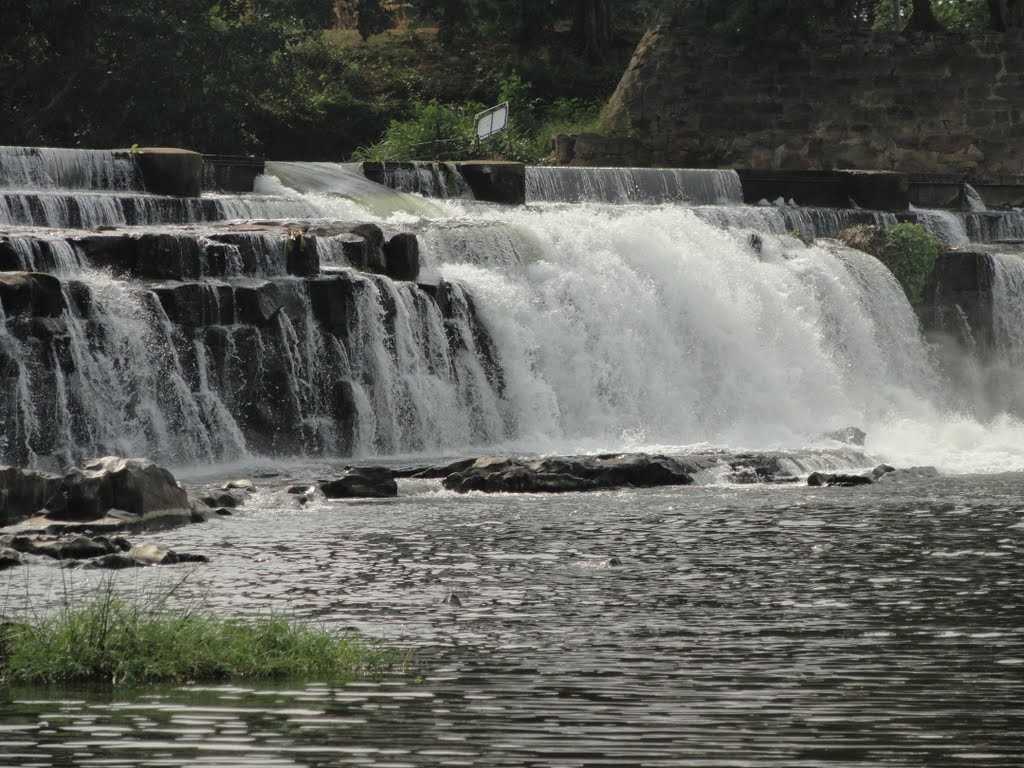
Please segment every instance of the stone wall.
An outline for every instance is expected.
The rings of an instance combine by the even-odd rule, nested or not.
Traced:
[[[629,162],[640,165],[687,166],[735,166],[762,169],[817,169],[840,168],[891,169],[910,172],[966,174],[976,179],[1024,175],[1024,38],[993,34],[967,38],[961,35],[912,36],[860,33],[827,37],[812,43],[765,41],[744,45],[711,39],[683,28],[664,26],[647,33],[603,115],[607,131],[616,137],[606,158],[601,155],[600,144],[588,136],[583,154],[562,147],[563,162],[594,166],[623,159],[623,136],[630,140]]]

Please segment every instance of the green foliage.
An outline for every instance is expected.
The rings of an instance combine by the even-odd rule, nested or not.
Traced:
[[[943,249],[941,242],[921,225],[915,224],[898,224],[884,229],[884,244],[878,256],[893,273],[902,286],[912,304],[917,305],[924,300],[924,289],[928,278],[934,269],[935,263]]]
[[[56,615],[31,625],[9,623],[0,625],[0,680],[6,683],[54,685],[85,684],[133,685],[201,681],[275,679],[312,679],[342,682],[361,676],[379,674],[401,663],[397,653],[376,648],[357,638],[336,636],[326,631],[271,617],[250,621],[231,620],[198,614],[176,615],[167,610],[127,603],[107,591],[79,608],[66,608]]]
[[[509,128],[503,133],[482,143],[476,140],[474,117],[484,106],[476,101],[446,106],[434,100],[416,104],[409,119],[392,121],[382,140],[370,146],[362,148],[355,153],[355,159],[381,161],[419,159],[500,159],[531,163],[542,162],[551,151],[552,139],[557,133],[578,133],[595,129],[600,107],[599,103],[579,99],[561,98],[547,103],[533,96],[531,86],[517,74],[512,74],[501,82],[495,99],[497,103],[509,101],[511,113]]]

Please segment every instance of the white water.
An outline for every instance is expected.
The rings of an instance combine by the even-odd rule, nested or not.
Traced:
[[[184,463],[237,458],[248,451],[236,416],[245,370],[280,379],[280,396],[304,431],[329,452],[342,446],[329,417],[329,385],[340,378],[352,384],[356,421],[352,450],[361,455],[480,451],[485,446],[552,451],[711,445],[735,448],[794,448],[821,444],[821,432],[854,424],[867,430],[871,455],[898,465],[931,463],[951,472],[1024,469],[1024,426],[1005,414],[985,423],[949,407],[943,383],[931,364],[913,312],[891,274],[877,260],[828,241],[809,246],[786,234],[821,235],[871,213],[731,206],[688,208],[679,205],[617,206],[602,204],[544,205],[510,208],[456,202],[436,204],[352,179],[351,169],[335,164],[274,164],[261,184],[294,207],[327,217],[417,228],[428,275],[453,280],[450,299],[458,310],[446,317],[420,290],[379,277],[359,277],[344,343],[322,333],[311,313],[282,312],[257,335],[228,331],[226,370],[218,372],[211,351],[199,337],[186,339],[196,361],[193,373],[171,339],[177,332],[150,293],[50,255],[58,272],[81,275],[98,307],[94,320],[67,317],[74,363],[68,375],[57,365],[58,418],[40,452],[135,452]],[[280,275],[283,256],[257,236],[241,235],[228,275]],[[996,291],[1008,360],[1021,348],[1020,283],[1008,263]],[[38,435],[44,426],[30,398],[34,373],[21,367],[13,382],[24,435]],[[469,302],[471,296],[495,346],[501,381],[495,382]],[[19,342],[5,330],[4,347],[17,358]],[[305,190],[288,192],[281,180]]]
[[[126,151],[86,150],[55,148],[11,147],[0,147],[0,187],[21,188],[101,189],[128,190],[140,188],[141,182],[135,162]]]
[[[739,176],[732,170],[634,168],[585,168],[528,166],[526,170],[526,199],[533,202],[599,202],[620,203],[633,202],[648,203],[677,202],[695,205],[708,204],[739,204],[743,202],[743,191]]]

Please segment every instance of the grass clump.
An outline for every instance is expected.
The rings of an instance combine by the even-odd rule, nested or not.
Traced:
[[[402,662],[398,652],[378,648],[355,636],[338,636],[325,630],[274,617],[251,620],[234,620],[196,613],[178,615],[162,607],[148,608],[123,600],[109,590],[79,607],[66,607],[56,614],[30,624],[0,623],[0,681],[10,684],[64,685],[73,684],[97,684],[123,686],[159,683],[211,682],[233,680],[314,679],[326,682],[343,682],[359,677],[379,675]]]

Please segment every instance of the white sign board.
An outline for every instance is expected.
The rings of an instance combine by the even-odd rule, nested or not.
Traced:
[[[476,115],[477,138],[481,140],[486,139],[506,129],[508,125],[509,113],[509,103],[506,102],[482,112]]]

